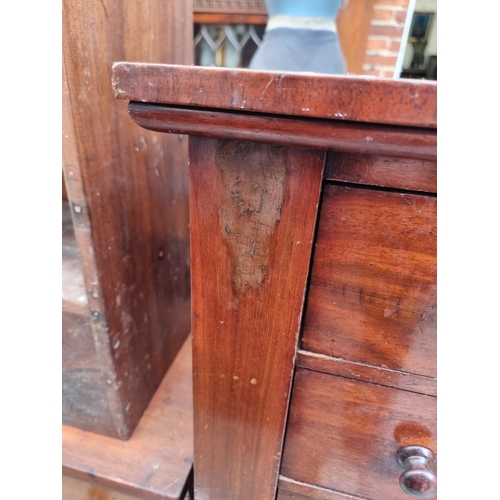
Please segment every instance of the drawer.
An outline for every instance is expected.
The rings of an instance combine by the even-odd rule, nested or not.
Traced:
[[[359,497],[348,496],[343,493],[333,491],[294,481],[284,477],[279,478],[277,500],[358,500],[361,498]]]
[[[399,479],[404,470],[397,462],[396,455],[399,448],[411,445],[424,446],[436,453],[436,398],[406,391],[348,379],[299,368],[296,372],[282,461],[281,476],[300,483],[304,483],[328,490],[332,496],[335,492],[373,500],[407,500],[411,497],[400,488]],[[328,498],[327,493],[323,492],[324,497]],[[282,498],[288,497],[282,492]]]
[[[324,190],[321,208],[301,345],[304,350],[375,366],[436,378],[436,197],[383,190],[327,185]]]
[[[330,151],[327,157],[324,176],[329,180],[368,185],[436,193],[437,189],[437,161],[409,159],[348,153]]]

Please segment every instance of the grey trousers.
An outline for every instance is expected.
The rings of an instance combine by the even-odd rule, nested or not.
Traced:
[[[249,68],[257,70],[302,72],[310,72],[328,74],[346,74],[347,70],[344,58],[338,39],[337,33],[325,30],[301,29],[279,27],[267,31],[261,44],[251,61]]]

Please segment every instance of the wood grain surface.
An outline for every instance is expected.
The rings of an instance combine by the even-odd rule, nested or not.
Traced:
[[[181,500],[190,485],[190,476],[193,459],[192,366],[191,341],[188,339],[177,356],[143,415],[132,436],[127,442],[99,434],[64,425],[62,431],[62,457],[63,473],[70,477],[82,479],[94,485],[146,500]]]
[[[325,178],[329,180],[407,190],[421,191],[431,193],[437,193],[437,163],[435,157],[428,160],[418,159],[408,159],[400,157],[387,157],[378,155],[350,154],[332,150],[328,155],[325,170]]]
[[[434,378],[436,374],[436,197],[330,185],[324,190],[302,337],[302,349],[343,359]]]
[[[366,500],[357,496],[347,495],[347,494],[319,487],[280,476],[279,483],[279,488],[277,500]]]
[[[192,283],[193,360],[195,455],[195,500],[268,500],[275,497],[294,360],[308,272],[325,156],[324,152],[254,143],[190,137],[190,200]]]
[[[336,76],[300,73],[263,72],[251,70],[168,65],[131,62],[116,62],[113,66],[113,88],[117,98],[144,102],[194,106],[321,118],[434,128],[437,126],[437,83],[428,81],[405,81],[357,76]]]
[[[104,428],[76,413],[68,422],[87,429],[125,439],[129,437],[165,373],[190,331],[187,138],[150,133],[137,127],[128,117],[125,103],[117,102],[110,86],[112,62],[118,59],[127,58],[163,63],[192,63],[193,54],[191,1],[134,0],[126,2],[115,0],[63,0],[63,167],[81,261],[93,340],[105,384],[105,407],[112,426]]]
[[[433,396],[437,396],[437,379],[400,371],[380,367],[333,357],[322,354],[299,350],[297,355],[296,366],[307,368],[312,370],[362,381],[374,383],[385,386]]]
[[[399,486],[399,478],[404,470],[396,461],[396,452],[400,447],[410,445],[422,445],[436,452],[436,398],[301,369],[297,369],[295,378],[282,463],[281,474],[287,478],[371,500],[407,500],[408,496]]]
[[[323,149],[362,154],[381,154],[395,156],[399,159],[392,162],[401,161],[401,157],[424,159],[435,159],[437,151],[437,138],[435,130],[425,130],[412,127],[405,128],[319,119],[286,117],[277,115],[237,112],[223,112],[215,110],[184,108],[133,102],[129,106],[129,114],[136,123],[146,129],[162,132],[187,134],[207,137],[228,138],[235,140],[244,140],[262,142],[287,146],[296,146]]]

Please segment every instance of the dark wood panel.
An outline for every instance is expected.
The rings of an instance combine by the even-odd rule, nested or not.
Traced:
[[[324,191],[302,339],[302,349],[344,359],[435,378],[436,370],[436,197],[334,186],[327,186]]]
[[[435,130],[425,130],[409,127],[404,129],[397,127],[304,118],[302,119],[252,113],[221,112],[216,110],[192,109],[132,102],[129,106],[129,114],[138,125],[150,130],[162,132],[188,134],[200,136],[264,142],[286,146],[298,146],[370,154],[382,154],[400,157],[435,159],[437,152],[437,138]]]
[[[396,453],[401,446],[412,445],[424,446],[436,452],[436,398],[301,369],[296,372],[286,437],[281,474],[288,478],[371,500],[407,500],[408,496],[399,486],[399,478],[404,469],[397,464]]]
[[[289,394],[313,238],[325,156],[324,152],[259,144],[190,137],[190,197],[193,335],[193,369],[195,408],[195,498],[206,500],[268,500],[275,497]]]
[[[112,62],[122,58],[188,64],[193,61],[192,2],[151,0],[122,2],[115,0],[63,0],[63,57],[64,73],[63,168],[72,208],[90,315],[92,332],[97,354],[105,380],[111,381],[106,387],[110,417],[114,423],[112,435],[125,439],[129,437],[165,373],[190,331],[187,138],[156,134],[140,129],[128,117],[125,103],[116,102],[110,87]],[[84,428],[98,432],[89,422]]]
[[[339,152],[329,152],[325,170],[325,178],[330,180],[400,189],[422,191],[433,193],[437,193],[437,162],[434,160],[410,159],[358,154],[347,154]]]
[[[297,356],[296,365],[305,368],[321,372],[345,377],[386,386],[423,394],[437,396],[437,381],[435,378],[425,377],[404,372],[373,366],[315,353],[304,351],[299,351]]]
[[[241,110],[308,117],[328,118],[334,120],[358,121],[433,128],[437,127],[436,82],[387,80],[356,76],[328,76],[316,74],[267,72],[239,69],[213,68],[120,62],[113,64],[113,88],[117,98],[144,102],[196,106],[225,109]]]
[[[130,439],[124,442],[110,437],[85,431],[64,425],[62,431],[62,455],[63,473],[69,476],[85,480],[95,485],[147,500],[183,499],[186,488],[190,488],[190,474],[193,460],[192,387],[191,341],[187,340],[163,380]]]
[[[277,500],[365,500],[360,497],[344,494],[345,493],[336,492],[304,483],[298,482],[282,476],[280,476]]]

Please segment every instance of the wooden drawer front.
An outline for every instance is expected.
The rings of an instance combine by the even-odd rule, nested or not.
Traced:
[[[324,190],[302,339],[302,348],[309,351],[368,364],[432,377],[436,376],[436,197],[367,189],[328,185]]]
[[[436,193],[437,187],[437,161],[411,159],[346,153],[329,151],[325,168],[325,179],[374,186],[381,186],[400,189],[413,190]]]
[[[347,495],[343,493],[316,487],[305,483],[293,481],[288,478],[281,476],[279,482],[277,500],[366,500],[351,495]]]
[[[404,469],[397,464],[395,453],[401,446],[414,445],[424,446],[436,452],[436,398],[302,369],[298,369],[296,373],[283,456],[281,475],[293,480],[371,500],[408,500],[409,496],[403,492],[399,484],[399,478]]]

